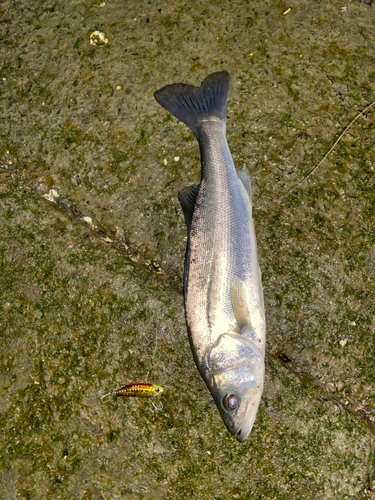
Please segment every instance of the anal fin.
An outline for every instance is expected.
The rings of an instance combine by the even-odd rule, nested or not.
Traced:
[[[247,171],[245,169],[241,171],[237,171],[237,175],[240,182],[241,182],[245,189],[250,199],[250,204],[252,201],[252,195],[251,182]]]

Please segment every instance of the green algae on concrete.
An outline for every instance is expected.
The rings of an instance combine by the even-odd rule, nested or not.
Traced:
[[[282,201],[282,208],[268,207],[266,219],[271,223],[266,228],[265,248],[270,252],[278,245],[281,257],[276,266],[265,259],[263,269],[272,278],[274,294],[269,303],[269,312],[274,319],[269,328],[273,353],[282,352],[292,361],[293,368],[311,374],[316,381],[338,396],[344,405],[348,405],[373,422],[375,418],[373,385],[375,378],[374,363],[372,363],[374,341],[373,312],[374,283],[371,277],[372,270],[371,253],[375,243],[373,227],[374,213],[374,194],[373,165],[375,161],[373,144],[368,139],[373,118],[369,115],[343,138],[336,150],[317,174],[319,181],[310,181]]]
[[[241,445],[227,432],[193,363],[185,329],[181,294],[168,291],[153,277],[137,276],[132,265],[79,221],[69,218],[53,205],[14,185],[10,176],[2,174],[0,199],[2,216],[1,237],[2,272],[0,281],[2,293],[1,323],[4,327],[1,348],[1,438],[2,460],[1,489],[5,498],[144,498],[177,499],[187,495],[191,498],[300,498],[353,498],[367,483],[374,452],[369,428],[319,391],[305,385],[278,362],[268,356],[265,394],[249,443]],[[148,401],[111,399],[106,405],[101,403],[99,394],[131,381],[145,379],[148,372],[150,380],[164,386],[162,411],[155,413]]]

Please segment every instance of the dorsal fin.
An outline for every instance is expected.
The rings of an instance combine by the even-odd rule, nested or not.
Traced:
[[[184,214],[186,224],[189,229],[194,209],[197,194],[199,190],[199,186],[195,185],[185,187],[182,191],[178,193],[178,198],[182,209]]]

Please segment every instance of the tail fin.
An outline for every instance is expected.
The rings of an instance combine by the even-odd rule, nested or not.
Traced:
[[[221,120],[225,123],[229,92],[229,82],[230,78],[228,72],[224,71],[211,74],[202,82],[200,87],[180,83],[168,85],[157,91],[154,95],[157,102],[168,111],[185,124],[197,135],[197,126],[200,121],[215,117]]]

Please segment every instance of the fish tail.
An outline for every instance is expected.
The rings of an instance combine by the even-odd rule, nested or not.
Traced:
[[[154,96],[157,102],[168,111],[185,124],[198,136],[199,123],[203,121],[208,121],[216,118],[226,123],[226,115],[229,93],[229,74],[225,71],[210,74],[202,83],[200,87],[179,83],[166,86],[154,93]]]

